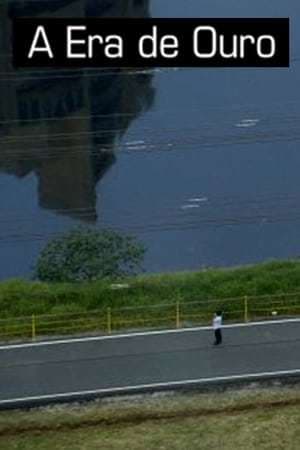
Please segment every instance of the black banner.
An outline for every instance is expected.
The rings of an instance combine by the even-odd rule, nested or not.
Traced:
[[[71,19],[17,18],[13,24],[13,63],[15,67],[60,67],[64,68],[79,67],[289,67],[289,18],[239,19],[124,19],[107,18]]]

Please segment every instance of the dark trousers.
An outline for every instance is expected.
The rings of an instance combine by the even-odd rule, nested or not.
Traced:
[[[216,329],[215,332],[215,343],[213,344],[218,345],[222,343],[222,334],[221,329]]]

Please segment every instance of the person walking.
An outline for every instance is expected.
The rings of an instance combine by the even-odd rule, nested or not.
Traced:
[[[221,311],[217,311],[214,315],[213,322],[213,328],[215,336],[215,340],[214,345],[220,345],[222,342],[222,313]]]

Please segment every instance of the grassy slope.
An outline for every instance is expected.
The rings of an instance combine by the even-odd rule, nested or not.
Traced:
[[[54,407],[45,411],[21,412],[0,412],[0,448],[4,450],[18,449],[27,450],[68,450],[118,450],[201,450],[219,448],[223,450],[261,450],[270,449],[295,450],[300,448],[300,388],[281,388],[276,390],[259,390],[252,392],[244,391],[221,394],[194,395],[190,396],[177,395],[172,398],[146,399],[129,403],[117,403],[110,406],[93,405],[83,406]]]
[[[281,262],[273,262],[252,266],[233,269],[214,269],[198,272],[186,272],[147,276],[141,276],[131,280],[126,280],[130,285],[130,289],[111,291],[109,282],[96,282],[84,284],[49,284],[19,280],[14,280],[0,283],[0,312],[2,318],[26,315],[88,311],[109,306],[117,307],[143,305],[150,305],[178,300],[183,301],[198,301],[203,299],[224,298],[246,295],[260,295],[293,292],[300,292],[300,261],[283,261]]]

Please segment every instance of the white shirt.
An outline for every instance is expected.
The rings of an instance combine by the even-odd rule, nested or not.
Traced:
[[[222,316],[216,316],[215,318],[214,316],[213,323],[213,329],[216,330],[221,328],[222,324]]]

